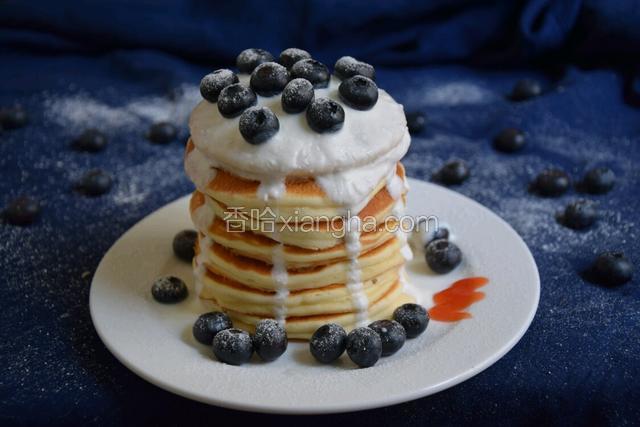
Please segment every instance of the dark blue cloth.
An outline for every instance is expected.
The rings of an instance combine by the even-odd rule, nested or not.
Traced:
[[[19,194],[35,195],[45,203],[39,222],[23,228],[0,223],[0,367],[0,425],[141,424],[198,425],[202,423],[256,425],[299,423],[311,425],[516,425],[634,425],[640,420],[640,292],[637,278],[617,289],[605,289],[583,280],[579,274],[600,250],[623,250],[636,266],[639,262],[640,114],[632,52],[637,56],[640,34],[637,2],[556,1],[502,2],[441,1],[418,4],[315,2],[235,2],[222,6],[199,1],[95,2],[2,2],[0,6],[0,105],[22,104],[31,117],[28,127],[0,133],[0,207]],[[415,137],[405,163],[410,176],[427,180],[448,158],[464,158],[471,166],[471,179],[455,189],[485,204],[512,224],[530,246],[540,269],[542,284],[541,304],[530,330],[511,352],[484,373],[437,395],[388,408],[352,414],[296,418],[238,413],[193,402],[156,388],[131,373],[105,349],[92,327],[88,307],[89,284],[99,260],[116,239],[139,219],[192,189],[182,170],[183,142],[187,135],[183,111],[203,74],[215,64],[229,66],[240,48],[259,45],[275,52],[292,45],[305,48],[331,65],[340,54],[352,54],[378,65],[378,82],[410,111],[422,111],[429,117],[426,131]],[[569,201],[586,196],[573,190],[559,199],[540,199],[528,193],[527,185],[544,167],[562,167],[577,181],[588,167],[609,165],[618,176],[614,190],[605,196],[587,196],[597,201],[601,219],[590,231],[576,232],[558,225],[553,217]],[[81,173],[98,166],[114,174],[114,188],[104,196],[89,199],[72,190]],[[510,156],[493,151],[490,140],[504,126],[518,126],[527,133],[528,145],[524,151]],[[99,127],[109,135],[109,147],[96,155],[70,150],[70,140],[86,127]],[[151,145],[143,136],[148,126],[163,115],[181,125],[180,141],[165,146]],[[505,98],[516,80],[529,76],[543,81],[545,92],[539,99],[515,104]],[[582,69],[560,59],[612,66],[616,69]],[[470,67],[491,64],[520,65],[519,69]]]

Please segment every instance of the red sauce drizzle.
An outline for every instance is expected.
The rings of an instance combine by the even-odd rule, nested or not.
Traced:
[[[428,311],[429,315],[432,320],[447,322],[453,322],[472,317],[471,314],[464,310],[476,302],[483,300],[486,294],[475,290],[489,283],[486,277],[471,277],[456,281],[448,288],[435,294],[433,298],[435,305]]]

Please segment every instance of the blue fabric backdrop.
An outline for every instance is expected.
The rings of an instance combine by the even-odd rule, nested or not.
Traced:
[[[0,367],[0,421],[2,425],[253,423],[444,425],[471,422],[484,425],[539,424],[633,425],[640,421],[640,292],[637,279],[618,289],[604,289],[584,281],[577,274],[600,250],[619,249],[638,265],[637,225],[640,221],[640,117],[637,74],[640,49],[640,2],[602,1],[526,1],[336,2],[239,1],[221,3],[194,1],[0,1],[0,106],[22,104],[31,117],[29,127],[0,133],[0,207],[19,194],[38,196],[44,203],[42,218],[25,229],[0,223]],[[196,98],[200,76],[218,65],[231,66],[238,51],[251,45],[277,52],[291,45],[307,49],[330,65],[342,54],[350,54],[377,65],[379,84],[412,111],[423,111],[428,117],[427,131],[415,137],[405,162],[409,175],[427,180],[449,157],[464,158],[472,167],[472,177],[457,190],[483,203],[510,222],[529,244],[541,270],[542,286],[541,306],[528,334],[507,356],[479,376],[435,396],[376,411],[299,419],[238,413],[192,402],[163,391],[136,377],[112,357],[94,333],[88,310],[89,283],[100,258],[117,237],[145,215],[192,189],[181,169],[182,142],[162,146],[152,145],[142,136],[153,120],[168,119],[180,125],[182,141],[187,136],[185,117]],[[580,233],[559,226],[552,217],[569,201],[585,196],[573,191],[558,199],[539,199],[526,192],[529,181],[544,167],[562,167],[577,180],[589,166],[610,166],[619,178],[611,194],[590,197],[597,201],[601,217],[594,228]],[[88,199],[72,191],[73,182],[91,167],[101,167],[114,175],[114,188],[103,197]],[[505,125],[524,128],[530,143],[523,152],[507,156],[491,149],[491,137]],[[70,140],[86,127],[97,127],[109,134],[109,147],[98,155],[70,151]],[[532,101],[514,104],[504,98],[514,83],[525,76],[543,81],[546,94]]]

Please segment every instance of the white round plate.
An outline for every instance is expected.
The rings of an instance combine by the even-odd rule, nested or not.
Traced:
[[[431,322],[425,334],[407,342],[399,352],[366,369],[356,369],[345,353],[336,364],[322,365],[315,363],[305,342],[291,342],[286,353],[273,363],[263,363],[254,358],[251,363],[238,367],[217,362],[209,348],[199,344],[192,338],[191,327],[196,317],[208,308],[195,296],[190,265],[175,258],[171,245],[173,237],[179,230],[192,227],[188,213],[188,196],[174,201],[145,218],[123,235],[104,256],[93,278],[90,296],[90,310],[95,328],[108,349],[127,367],[146,380],[171,392],[206,403],[242,410],[277,413],[303,414],[354,411],[390,405],[426,396],[455,385],[486,369],[514,346],[530,325],[538,305],[540,285],[536,264],[526,245],[510,226],[483,206],[459,194],[435,185],[411,179],[407,214],[412,215],[434,215],[450,226],[464,255],[463,264],[450,274],[438,276],[429,272],[420,253],[408,266],[410,289],[420,303],[428,307],[432,305],[431,296],[458,279],[471,276],[486,276],[491,281],[483,289],[487,297],[469,308],[473,317],[456,323]],[[150,289],[153,280],[162,275],[175,275],[186,280],[191,294],[186,301],[175,305],[161,305],[151,298]]]

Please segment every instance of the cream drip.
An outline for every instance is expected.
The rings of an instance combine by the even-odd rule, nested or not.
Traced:
[[[185,156],[184,164],[185,170],[187,175],[196,186],[198,190],[203,191],[215,177],[217,172],[213,162],[205,157],[197,148],[195,148]]]
[[[288,283],[288,273],[284,257],[284,245],[281,242],[272,249],[272,267],[271,274],[276,286],[275,303],[275,318],[282,326],[286,321],[286,300],[289,294]]]
[[[361,270],[358,259],[361,253],[360,232],[361,223],[360,218],[356,216],[352,216],[346,225],[345,241],[345,245],[349,261],[349,266],[347,274],[347,281],[346,285],[351,297],[352,303],[356,311],[356,326],[366,326],[368,323],[368,312],[369,302],[363,287],[361,276]]]

